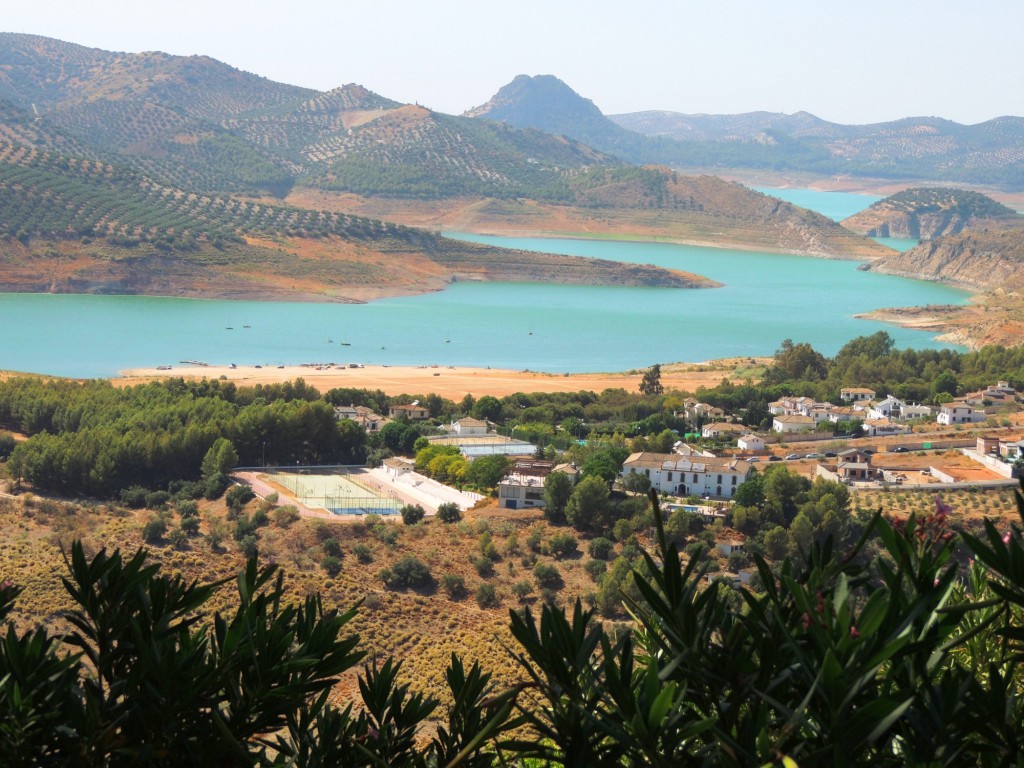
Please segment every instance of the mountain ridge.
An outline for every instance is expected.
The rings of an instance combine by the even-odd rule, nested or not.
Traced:
[[[501,120],[520,127],[530,126],[561,132],[635,163],[655,163],[698,168],[753,168],[955,182],[992,184],[1013,189],[1024,189],[1024,117],[1002,116],[971,127],[937,117],[909,117],[874,125],[850,126],[829,122],[803,111],[792,114],[756,112],[733,115],[688,114],[659,110],[605,116],[589,101],[552,75],[519,76],[501,88],[490,101],[465,113],[471,117]]]

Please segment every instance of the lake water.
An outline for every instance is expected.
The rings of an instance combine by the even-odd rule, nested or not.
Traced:
[[[773,353],[784,338],[807,342],[830,356],[851,338],[887,329],[901,347],[940,348],[929,334],[857,319],[852,315],[883,307],[965,302],[967,293],[940,285],[857,271],[857,263],[667,244],[457,236],[461,238],[513,247],[661,265],[699,273],[726,284],[722,289],[700,290],[458,282],[442,292],[357,305],[190,300],[152,297],[0,294],[0,369],[89,377],[111,376],[121,369],[202,360],[216,364],[288,364],[324,362],[406,365],[474,365],[556,372],[618,371],[660,363]]]

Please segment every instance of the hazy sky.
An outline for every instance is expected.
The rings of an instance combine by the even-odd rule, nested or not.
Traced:
[[[908,116],[933,115],[971,124],[1006,114],[1024,116],[1024,2],[1020,0],[734,0],[519,0],[515,2],[436,0],[201,0],[131,0],[12,0],[0,17],[2,31],[33,33],[109,50],[204,54],[272,79],[324,90],[354,81],[395,100],[420,103],[442,112],[459,113],[486,100],[517,74],[555,74],[608,114],[654,109],[694,113],[732,113],[761,110],[791,113],[802,109],[838,123],[868,123]]]

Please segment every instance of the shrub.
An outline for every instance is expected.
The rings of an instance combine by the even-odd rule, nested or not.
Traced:
[[[500,556],[496,547],[493,542],[489,532],[484,532],[479,539],[479,548],[482,556],[492,561],[496,561],[500,559]]]
[[[500,604],[494,586],[485,582],[479,586],[476,593],[476,600],[481,609],[486,609],[497,608]]]
[[[123,505],[133,509],[140,509],[144,507],[146,503],[146,496],[150,490],[138,485],[134,485],[127,488],[122,489],[120,493],[120,500]]]
[[[395,547],[397,544],[399,533],[395,527],[385,524],[380,524],[374,529],[379,541],[389,547]]]
[[[538,563],[534,568],[533,574],[538,586],[542,588],[555,588],[561,584],[562,579],[559,571],[554,565],[547,563]]]
[[[598,537],[589,542],[588,548],[588,552],[591,558],[602,560],[608,560],[613,553],[614,543],[608,539],[603,537]]]
[[[389,587],[397,589],[410,588],[421,588],[431,585],[432,577],[429,567],[413,555],[406,555],[398,560],[392,567],[385,581]]]
[[[258,554],[258,540],[256,536],[252,534],[248,534],[241,539],[239,543],[239,549],[246,558],[255,558]]]
[[[339,557],[332,555],[326,555],[321,561],[320,565],[329,575],[333,577],[340,573],[342,566],[342,562]]]
[[[145,506],[150,509],[159,509],[165,506],[170,499],[170,494],[166,491],[149,491],[145,496]]]
[[[188,535],[180,528],[175,528],[168,536],[168,542],[176,549],[182,550],[188,548]]]
[[[9,432],[4,431],[0,431],[0,460],[6,460],[17,445],[13,435]]]
[[[178,480],[172,481],[168,484],[168,491],[174,499],[179,501],[186,500],[196,500],[204,497],[205,487],[205,483],[201,481],[191,481]]]
[[[607,570],[607,561],[600,559],[590,559],[584,566],[584,570],[593,581],[598,582],[603,575]]]
[[[193,517],[187,517],[181,520],[180,526],[180,530],[189,536],[195,535],[198,533],[200,526],[200,522],[198,517],[191,516]]]
[[[578,552],[578,543],[575,537],[571,533],[565,532],[554,534],[548,541],[548,546],[551,554],[558,558],[568,557]]]
[[[288,505],[275,508],[271,514],[271,516],[275,524],[283,528],[287,528],[292,524],[300,519],[301,516],[296,507]]]
[[[226,495],[226,503],[228,507],[236,511],[240,510],[256,496],[248,485],[240,484],[236,484],[229,489]]]
[[[451,599],[460,599],[466,595],[466,587],[465,580],[461,575],[448,573],[442,577],[442,587]]]
[[[199,514],[198,505],[194,500],[188,499],[177,501],[176,508],[178,513],[183,519],[196,517]]]
[[[329,537],[322,542],[322,547],[325,554],[336,557],[341,557],[342,553],[342,549],[338,540],[333,537]]]
[[[143,539],[148,543],[158,543],[166,533],[168,528],[166,520],[160,517],[152,517],[143,528]]]
[[[363,543],[357,543],[352,548],[353,553],[361,563],[368,563],[372,561],[373,555],[371,548],[367,545]]]
[[[421,505],[405,505],[400,509],[400,514],[405,525],[413,525],[421,521],[425,515],[425,511]]]
[[[540,552],[543,539],[543,535],[544,531],[543,526],[536,526],[531,529],[526,541],[527,547],[532,551],[536,553]]]
[[[220,498],[227,489],[230,482],[229,478],[225,474],[218,472],[208,477],[205,481],[204,494],[206,499],[213,500]]]
[[[471,558],[471,562],[479,575],[484,578],[488,578],[494,574],[494,570],[493,561],[486,557],[482,556],[475,558]]]
[[[533,586],[529,581],[523,580],[513,584],[512,589],[513,594],[522,602],[533,592]]]
[[[441,503],[437,510],[437,518],[444,523],[455,523],[461,520],[461,511],[457,504],[453,502]]]

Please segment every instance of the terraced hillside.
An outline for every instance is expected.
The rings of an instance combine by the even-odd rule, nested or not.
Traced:
[[[0,143],[0,289],[264,298],[283,297],[328,300],[363,300],[382,295],[437,289],[454,279],[511,279],[549,282],[694,287],[713,284],[696,276],[652,267],[512,251],[447,240],[435,234],[379,220],[332,211],[320,211],[224,196],[211,196],[160,185],[137,172],[99,161],[72,158],[22,145]]]
[[[558,262],[555,257],[509,256],[443,240],[401,225],[433,225],[403,216],[408,201],[459,208],[465,199],[493,215],[510,207],[537,204],[572,221],[561,231],[619,232],[697,242],[739,243],[768,250],[871,259],[882,255],[875,245],[822,218],[724,182],[692,181],[663,168],[638,168],[567,137],[403,105],[352,84],[323,93],[272,82],[205,57],[177,57],[159,53],[111,53],[32,36],[0,35],[0,128],[0,229],[37,261],[7,279],[13,289],[90,290],[274,296],[282,292],[316,298],[361,300],[389,293],[437,289],[452,279],[516,279],[625,284],[708,285],[702,278],[639,267]],[[139,269],[128,278],[112,265],[130,262],[132,256],[156,260],[149,268],[178,276],[160,288]],[[190,268],[197,262],[236,272],[229,285],[215,288]],[[41,272],[48,240],[65,266]],[[320,190],[324,198],[312,206],[303,190]],[[339,267],[339,259],[359,262],[360,267]],[[370,253],[390,255],[373,265]],[[399,270],[399,253],[410,262]],[[80,259],[89,267],[69,268]]]
[[[907,238],[926,240],[943,235],[956,234],[967,229],[975,229],[1010,224],[1022,219],[1015,211],[985,195],[973,191],[944,188],[911,188],[876,202],[864,210],[844,220],[843,226],[869,236]]]

